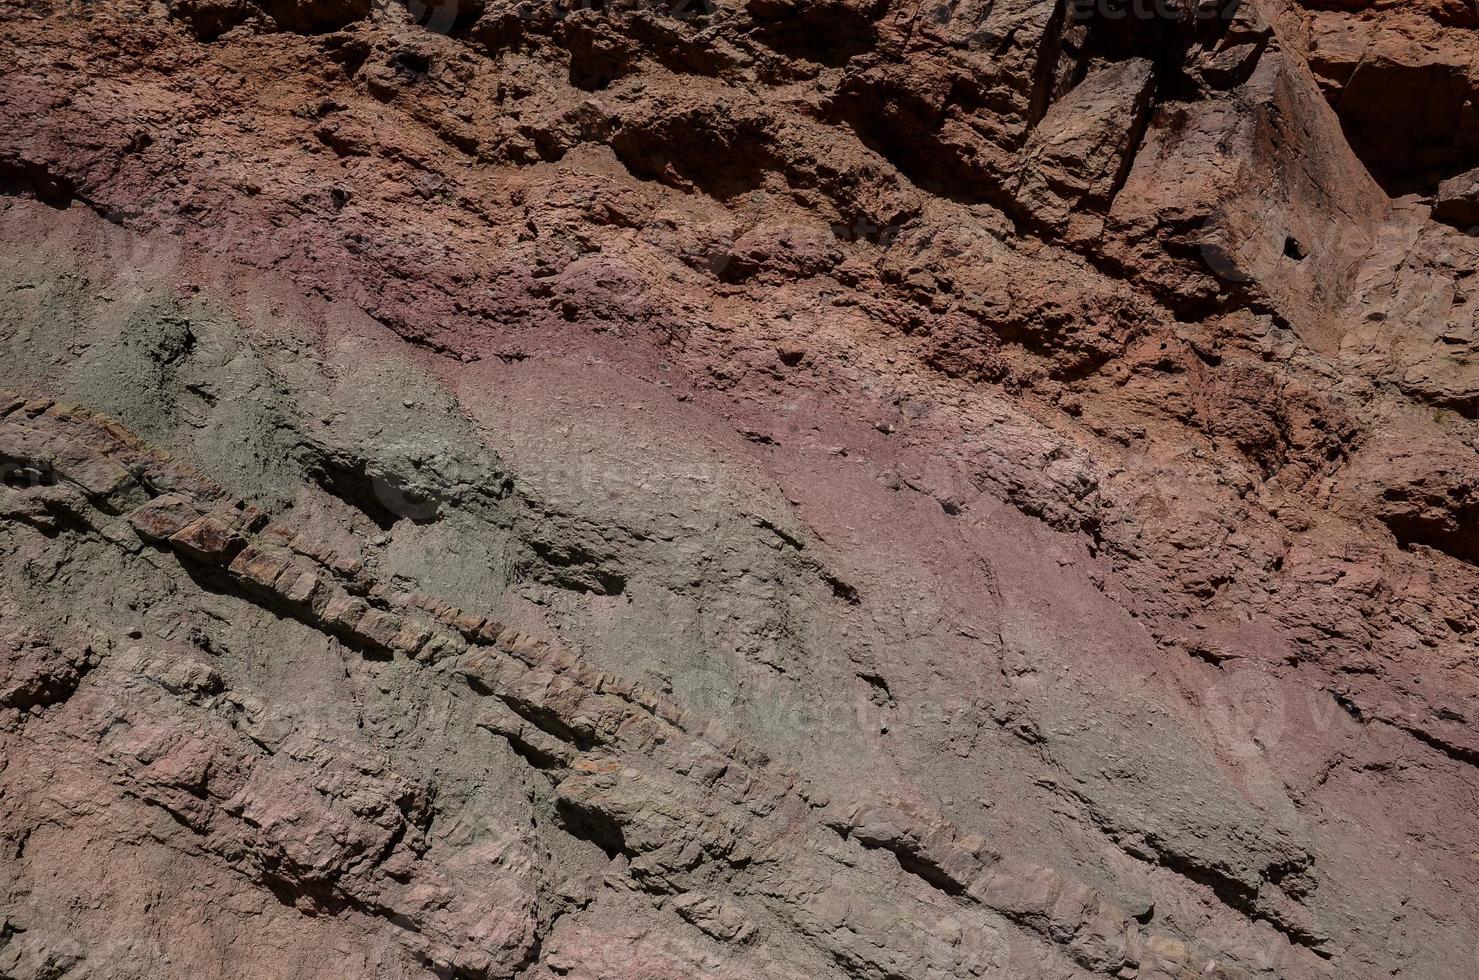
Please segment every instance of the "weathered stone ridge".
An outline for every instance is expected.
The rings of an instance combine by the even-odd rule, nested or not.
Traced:
[[[1408,977],[1469,980],[1479,967],[1479,769],[1479,278],[1479,20],[1469,0],[1166,0],[491,0],[415,3],[118,0],[107,4],[0,3],[0,388],[0,488],[0,978],[754,978]]]

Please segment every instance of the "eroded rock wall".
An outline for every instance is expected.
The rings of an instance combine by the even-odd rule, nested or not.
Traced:
[[[1475,17],[1468,3],[1229,3],[539,0],[425,4],[7,5],[0,150],[0,406],[0,977],[1472,977],[1479,966],[1475,805],[1476,452]]]

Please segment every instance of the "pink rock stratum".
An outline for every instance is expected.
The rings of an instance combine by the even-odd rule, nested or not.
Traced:
[[[1473,980],[1479,966],[1479,5],[1454,0],[0,0],[0,953],[0,980],[842,980],[1188,980],[1192,978]]]

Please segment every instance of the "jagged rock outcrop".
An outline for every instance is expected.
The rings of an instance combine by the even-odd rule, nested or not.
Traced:
[[[8,6],[0,108],[0,345],[0,526],[0,977],[1024,977],[1472,977],[1476,964],[1479,571],[1474,169],[1479,160],[1479,20],[1466,0],[1121,4],[1015,0],[643,0],[377,4],[125,1],[93,9]]]

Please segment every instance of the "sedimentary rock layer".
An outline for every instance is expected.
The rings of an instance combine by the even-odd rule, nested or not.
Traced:
[[[0,453],[0,977],[954,978],[1473,977],[1479,968],[1476,676],[1479,185],[1479,17],[1467,0],[1147,3],[959,0],[490,0],[436,4],[126,0],[108,5],[4,5],[0,157]]]

